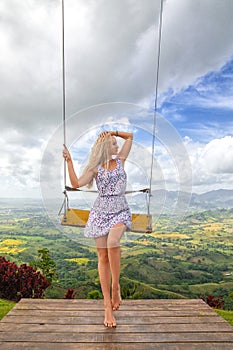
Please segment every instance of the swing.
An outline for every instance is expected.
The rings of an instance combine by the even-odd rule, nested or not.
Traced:
[[[65,210],[61,223],[61,224],[65,226],[70,226],[85,227],[89,216],[89,210],[83,209],[69,208],[69,201],[67,191],[82,191],[81,189],[77,189],[69,187],[70,186],[65,186],[65,190],[64,192],[65,198],[60,211],[60,213],[64,206]],[[126,191],[125,193],[126,195],[132,193],[139,192],[146,193],[147,197],[147,207],[148,211],[147,214],[132,213],[132,224],[130,230],[131,232],[148,233],[152,233],[152,216],[149,212],[148,201],[150,194],[149,188],[145,188],[147,189],[143,189],[136,191]],[[87,192],[97,193],[97,191],[84,191]]]
[[[86,224],[88,220],[89,214],[89,210],[70,208],[68,209],[67,209],[62,219],[61,224],[65,226],[85,227]],[[152,231],[152,216],[150,215],[145,214],[133,213],[132,216],[132,224],[130,230],[131,232],[146,233],[151,233]]]
[[[156,83],[155,93],[154,116],[153,131],[152,150],[151,169],[150,180],[150,184],[149,188],[143,189],[136,191],[126,191],[125,194],[133,193],[138,192],[145,193],[146,197],[147,209],[147,213],[132,213],[132,223],[130,231],[134,232],[145,233],[152,233],[152,216],[150,213],[150,205],[151,193],[152,181],[153,159],[155,139],[156,116],[157,104],[158,87],[160,58],[161,44],[162,22],[163,0],[161,0],[160,5],[159,29],[158,40],[158,51],[157,62]],[[63,192],[65,197],[61,208],[59,212],[59,215],[64,208],[64,213],[60,224],[66,226],[85,227],[88,220],[90,210],[71,208],[69,206],[69,200],[67,192],[72,191],[83,191],[79,188],[75,189],[70,187],[66,185],[66,163],[64,160],[64,185],[65,189]],[[65,82],[65,62],[64,27],[64,0],[62,0],[62,67],[63,97],[63,130],[64,146],[66,143],[66,125],[65,121],[66,113]],[[96,191],[84,191],[87,192],[98,192]]]

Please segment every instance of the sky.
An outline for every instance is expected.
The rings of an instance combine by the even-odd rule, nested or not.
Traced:
[[[66,143],[72,153],[78,174],[87,158],[91,146],[99,131],[106,129],[134,131],[135,140],[127,167],[130,188],[147,187],[152,173],[152,189],[181,190],[198,193],[221,189],[233,189],[233,0],[163,0],[162,32],[158,88],[157,110],[154,115],[155,90],[158,50],[159,0],[65,0],[65,65],[67,136]],[[0,0],[0,40],[1,44],[0,69],[1,166],[0,171],[1,197],[42,197],[48,189],[49,197],[56,197],[56,193],[63,193],[63,161],[61,156],[63,140],[62,121],[62,39],[61,0]],[[156,124],[155,133],[153,127],[154,120]]]

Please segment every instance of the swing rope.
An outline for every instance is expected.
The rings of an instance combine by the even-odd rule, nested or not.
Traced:
[[[64,0],[62,0],[62,107],[63,127],[63,144],[66,145],[66,89],[65,70],[65,39],[64,20]],[[66,185],[66,162],[64,158],[64,189]]]
[[[63,130],[63,145],[66,145],[66,92],[65,67],[65,17],[64,4],[64,0],[62,0],[62,110]],[[63,171],[64,175],[63,180],[64,178],[64,188],[65,190],[63,192],[65,197],[61,208],[59,212],[59,216],[61,212],[64,207],[64,216],[66,220],[66,211],[68,207],[69,209],[69,199],[66,190],[66,185],[67,181],[66,174],[66,161],[64,158],[64,169]]]
[[[153,172],[154,158],[155,142],[156,120],[157,104],[158,96],[159,74],[160,61],[161,51],[162,23],[163,5],[163,0],[160,0],[160,13],[159,18],[158,41],[157,68],[156,69],[155,94],[154,108],[153,125],[152,148],[151,164],[150,173],[149,188],[141,189],[142,190],[126,191],[126,194],[139,192],[146,193],[147,197],[146,200],[147,208],[147,212],[148,218],[150,215],[150,208],[152,184]],[[64,0],[62,0],[62,106],[63,128],[63,145],[66,146],[66,90],[65,67],[65,15]],[[66,209],[69,208],[69,199],[67,193],[69,191],[98,192],[96,191],[89,190],[84,190],[77,188],[72,188],[66,185],[67,181],[66,170],[66,162],[64,159],[64,190],[63,192],[65,197],[61,208],[59,212],[59,215],[64,207],[64,220],[66,220]]]
[[[158,36],[158,45],[157,64],[156,71],[155,90],[154,111],[153,122],[153,126],[152,147],[151,162],[150,177],[149,186],[148,207],[149,208],[150,208],[151,197],[152,187],[153,172],[154,158],[155,144],[155,140],[156,124],[158,95],[159,77],[160,65],[161,49],[162,29],[163,9],[163,0],[160,0],[160,9],[159,13],[160,13],[159,17]],[[149,214],[149,210],[148,208],[148,216]]]

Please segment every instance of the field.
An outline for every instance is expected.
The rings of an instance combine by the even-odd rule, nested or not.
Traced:
[[[220,316],[224,318],[227,322],[233,326],[233,311],[219,310],[215,310]]]
[[[171,232],[164,229],[167,225],[168,217],[162,216],[155,222],[154,231],[150,234],[143,234],[128,232],[122,240],[122,271],[121,276],[122,292],[128,297],[153,298],[194,298],[209,294],[228,296],[233,289],[233,242],[232,238],[233,224],[233,209],[217,209],[212,211],[193,212],[189,214]],[[58,277],[55,288],[47,291],[47,297],[62,298],[68,288],[74,288],[77,292],[77,297],[86,298],[89,292],[96,290],[100,291],[97,269],[97,258],[95,248],[85,241],[82,234],[82,229],[76,228],[69,228],[58,230],[50,220],[41,206],[37,205],[29,205],[21,207],[2,203],[0,207],[0,255],[19,264],[32,262],[37,256],[39,248],[48,248],[55,263]],[[229,298],[228,303],[232,302]]]
[[[14,307],[15,303],[13,302],[1,299],[0,300],[0,320]]]

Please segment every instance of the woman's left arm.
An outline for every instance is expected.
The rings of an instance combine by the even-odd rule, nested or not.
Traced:
[[[112,131],[110,132],[112,136],[120,137],[124,139],[125,140],[121,149],[118,154],[119,159],[124,163],[128,156],[132,146],[133,137],[133,133],[126,132],[120,131]]]

